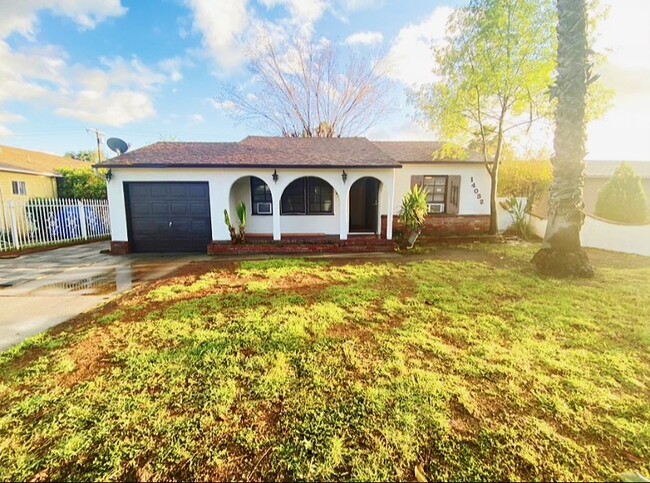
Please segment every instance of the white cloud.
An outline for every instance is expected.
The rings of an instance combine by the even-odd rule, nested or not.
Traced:
[[[4,125],[4,123],[10,123],[23,121],[24,117],[20,115],[12,114],[14,113],[2,112],[0,110],[0,137],[7,136],[11,136],[12,132],[9,128]]]
[[[200,124],[205,122],[204,116],[198,113],[196,113],[189,116],[189,118],[190,122],[194,124]]]
[[[104,20],[125,14],[127,10],[119,0],[24,0],[0,3],[0,106],[6,102],[35,102],[53,107],[55,115],[114,126],[119,126],[154,115],[152,92],[160,85],[170,80],[175,81],[180,80],[180,62],[176,59],[164,59],[157,68],[145,66],[137,57],[127,60],[120,57],[100,58],[100,66],[91,68],[81,64],[71,64],[67,53],[58,46],[30,44],[15,50],[5,40],[9,35],[17,33],[32,41],[36,40],[39,13],[46,9],[54,15],[70,18],[82,29],[91,29]],[[10,131],[6,124],[21,120],[14,114],[3,111],[0,117],[0,133],[6,134]]]
[[[345,43],[349,45],[361,44],[362,45],[371,45],[383,42],[383,34],[380,32],[372,32],[368,31],[366,32],[359,32],[351,35],[345,39]]]
[[[168,76],[145,65],[136,57],[128,61],[121,57],[101,58],[102,68],[89,69],[80,65],[73,65],[68,72],[69,82],[49,94],[50,100],[56,107],[55,113],[60,116],[113,126],[120,126],[149,117],[155,114],[152,97],[152,91],[169,80]]]
[[[391,77],[408,86],[432,82],[434,78],[432,71],[435,65],[431,48],[435,42],[441,42],[445,35],[446,24],[453,10],[448,7],[437,7],[429,17],[419,24],[411,24],[401,29],[393,43],[387,58],[388,62],[391,66]]]
[[[185,0],[186,5],[190,8],[194,31],[201,35],[203,45],[207,54],[216,61],[221,70],[213,73],[217,76],[230,74],[243,65],[247,55],[255,55],[256,40],[261,36],[269,35],[274,42],[282,41],[290,35],[301,35],[308,39],[314,34],[314,24],[320,20],[328,9],[331,9],[330,0],[259,0],[255,8],[246,0],[215,1],[211,0]],[[274,20],[270,20],[264,15],[274,8],[281,8],[284,14],[274,12]]]
[[[308,24],[312,25],[321,18],[328,6],[328,3],[324,0],[260,0],[262,4],[268,8],[272,8],[276,6],[284,6],[289,13],[292,20],[295,24],[300,25]]]
[[[173,82],[178,82],[183,79],[183,75],[181,69],[185,62],[179,57],[175,57],[173,58],[166,59],[158,63],[159,68],[168,75],[169,79]]]
[[[128,10],[121,5],[121,0],[10,0],[0,2],[0,38],[6,38],[13,33],[17,33],[31,39],[35,37],[39,10],[49,10],[55,15],[67,17],[74,21],[82,29],[92,29],[99,23],[110,17],[117,17],[125,14]]]
[[[56,109],[55,114],[92,123],[98,123],[113,126],[122,126],[129,123],[148,118],[156,113],[150,96],[143,93],[129,90],[120,90],[105,92],[98,90],[88,89],[78,91],[65,102],[63,106]]]
[[[214,59],[226,70],[232,70],[241,65],[245,56],[244,45],[244,37],[251,24],[251,13],[247,10],[248,0],[215,1],[211,0],[185,0],[193,15],[193,28],[202,35],[203,44]]]
[[[217,110],[223,112],[233,112],[237,110],[237,107],[235,103],[229,100],[222,101],[218,101],[215,99],[208,99],[208,102]]]
[[[355,11],[381,7],[386,2],[383,0],[342,0],[343,7],[347,10],[351,11]]]

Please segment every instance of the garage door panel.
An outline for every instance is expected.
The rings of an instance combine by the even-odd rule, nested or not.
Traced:
[[[140,200],[144,199],[148,200],[150,197],[150,187],[143,184],[139,185],[133,185],[129,193],[131,200]]]
[[[195,201],[190,203],[190,214],[194,216],[209,216],[209,204],[204,202],[197,202]]]
[[[153,222],[148,220],[143,220],[143,221],[139,223],[138,227],[139,233],[150,235],[148,234],[154,234],[155,232],[155,228]]]
[[[207,185],[193,185],[188,187],[189,193],[189,197],[192,198],[197,198],[202,199],[206,198],[208,193],[208,189]]]
[[[131,211],[132,215],[137,216],[147,216],[151,214],[151,204],[132,200]]]
[[[189,215],[190,213],[189,204],[190,203],[186,202],[175,201],[170,204],[170,214],[175,215]]]
[[[151,215],[155,216],[162,215],[167,215],[169,212],[169,204],[166,202],[155,201],[157,202],[151,202],[149,203],[150,207]]]
[[[183,184],[177,185],[170,185],[169,190],[169,197],[173,199],[188,199],[188,189],[187,185]]]
[[[192,222],[191,231],[194,233],[206,233],[210,231],[210,225],[204,221],[199,220],[195,220],[193,221]]]
[[[151,186],[149,188],[149,197],[152,198],[158,198],[158,199],[162,198],[164,199],[169,198],[169,188],[166,184],[160,183],[151,183]]]
[[[205,252],[207,244],[211,242],[211,227],[208,184],[188,182],[161,182],[141,183],[126,183],[129,221],[129,236],[134,252],[166,252],[189,251]]]

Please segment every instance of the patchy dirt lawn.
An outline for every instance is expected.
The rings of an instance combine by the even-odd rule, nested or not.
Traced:
[[[418,463],[432,480],[602,480],[627,470],[650,474],[650,259],[595,251],[589,253],[598,270],[595,280],[553,280],[536,275],[528,263],[537,245],[513,244],[435,248],[395,259],[366,261],[279,259],[253,262],[190,264],[164,280],[132,290],[111,303],[31,339],[0,356],[0,480],[288,480],[410,480]]]

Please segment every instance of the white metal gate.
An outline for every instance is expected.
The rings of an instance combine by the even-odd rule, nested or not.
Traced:
[[[107,200],[80,200],[53,198],[36,198],[25,201],[5,201],[0,212],[0,252],[35,246],[51,245],[78,240],[80,241],[110,236],[110,222]]]

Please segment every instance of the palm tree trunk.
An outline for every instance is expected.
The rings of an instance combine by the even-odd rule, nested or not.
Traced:
[[[558,101],[555,115],[556,123],[554,142],[553,175],[549,204],[548,223],[542,248],[533,256],[533,263],[541,273],[558,276],[593,276],[593,268],[589,263],[586,253],[581,249],[580,232],[584,220],[583,197],[585,142],[586,138],[585,117],[585,101],[589,75],[585,0],[557,0],[558,22],[558,59],[556,84],[553,89]]]

